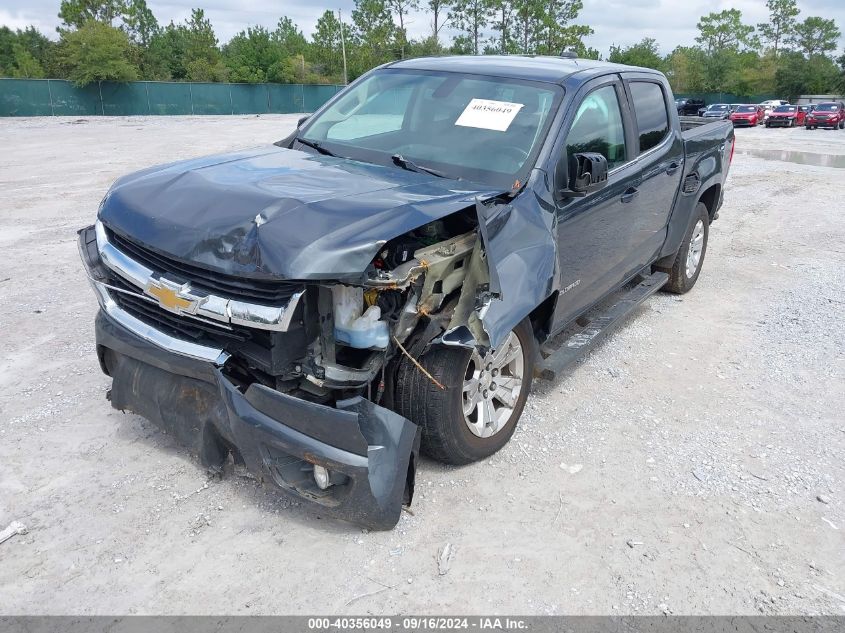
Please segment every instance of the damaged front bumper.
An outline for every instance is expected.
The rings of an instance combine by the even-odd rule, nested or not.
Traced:
[[[117,409],[135,412],[169,431],[196,453],[205,467],[221,467],[230,452],[261,480],[272,482],[286,492],[310,502],[328,514],[373,529],[390,529],[398,522],[403,504],[411,501],[419,441],[419,428],[407,419],[361,397],[339,400],[334,407],[306,401],[255,383],[242,390],[224,375],[228,354],[219,349],[175,338],[114,307],[108,285],[102,281],[101,264],[86,245],[86,231],[80,232],[80,251],[101,306],[95,324],[97,351],[104,372],[112,378],[111,403]],[[319,486],[315,465],[321,477]]]

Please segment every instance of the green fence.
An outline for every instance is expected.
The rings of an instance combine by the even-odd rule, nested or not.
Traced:
[[[714,92],[710,93],[674,93],[675,98],[687,98],[702,99],[706,104],[723,103],[758,104],[768,100],[787,98],[773,94],[739,95],[732,93],[719,93]]]
[[[101,82],[80,88],[65,80],[9,79],[0,78],[0,116],[86,116],[242,114],[313,112],[343,87],[336,85],[267,84],[192,83],[168,82],[131,82],[127,83]]]

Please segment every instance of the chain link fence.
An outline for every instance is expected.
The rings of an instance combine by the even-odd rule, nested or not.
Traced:
[[[0,116],[87,116],[247,114],[312,112],[344,87],[339,85],[194,83],[179,82],[99,82],[80,88],[65,80],[47,79],[0,79]]]

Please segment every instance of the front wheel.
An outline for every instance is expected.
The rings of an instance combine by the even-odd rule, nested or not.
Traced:
[[[444,463],[459,465],[481,460],[500,450],[511,438],[524,408],[533,377],[535,352],[535,340],[530,321],[526,318],[512,330],[498,348],[483,355],[477,351],[457,347],[433,346],[420,359],[420,363],[445,389],[439,387],[406,358],[402,360],[397,374],[396,395],[397,412],[422,427],[421,450],[429,456]]]
[[[707,208],[702,202],[696,204],[694,224],[689,228],[676,255],[671,268],[655,268],[669,275],[669,280],[662,290],[681,295],[692,289],[698,279],[705,256],[709,234],[709,214]]]

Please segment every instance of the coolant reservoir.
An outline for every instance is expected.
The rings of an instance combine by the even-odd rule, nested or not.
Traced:
[[[368,349],[373,348],[384,349],[388,346],[389,338],[388,324],[381,320],[381,312],[379,306],[373,305],[363,312],[363,289],[339,285],[334,285],[332,289],[335,327],[334,331],[335,339],[339,342],[355,348]]]

